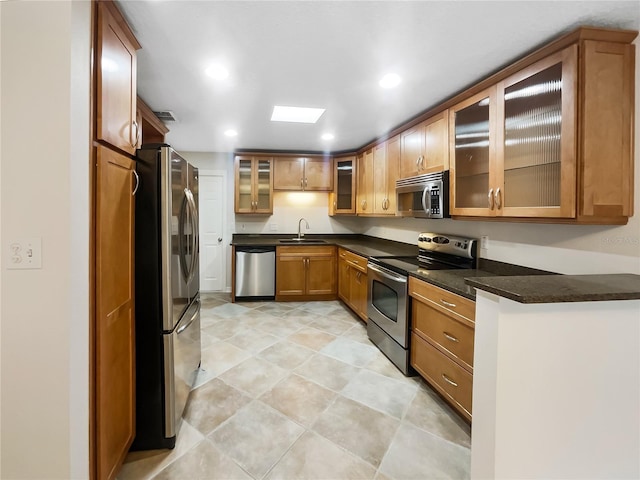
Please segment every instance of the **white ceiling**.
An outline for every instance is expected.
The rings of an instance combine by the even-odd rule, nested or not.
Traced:
[[[196,1],[120,0],[118,4],[143,48],[138,51],[138,93],[153,110],[172,110],[178,121],[169,123],[167,141],[180,151],[231,151],[235,148],[323,151],[356,149],[425,110],[436,105],[530,51],[582,24],[638,30],[640,26],[640,1],[248,1]],[[275,104],[327,108],[316,125],[270,122],[271,109]],[[215,62],[225,63],[231,75],[219,83],[204,74],[206,67]],[[404,80],[395,90],[382,90],[377,83],[384,73],[397,72]],[[232,127],[240,133],[235,139],[226,138],[222,133]],[[336,138],[330,142],[319,139],[322,133],[333,132]]]

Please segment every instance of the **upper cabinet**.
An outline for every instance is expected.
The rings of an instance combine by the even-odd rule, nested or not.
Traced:
[[[358,158],[357,207],[357,214],[379,216],[396,215],[395,183],[398,178],[398,166],[400,146],[398,135],[389,140],[379,144],[368,150]]]
[[[356,214],[356,156],[346,156],[344,157],[334,157],[334,189],[329,196],[329,215]]]
[[[400,178],[405,178],[422,174],[440,171],[449,169],[448,118],[448,112],[445,110],[417,125],[408,129],[400,134]]]
[[[98,14],[96,53],[97,89],[96,138],[130,154],[134,154],[141,141],[141,129],[136,104],[136,50],[141,47],[112,2],[97,2]]]
[[[634,45],[592,40],[583,40],[543,57],[450,108],[451,212],[452,216],[473,216],[578,223],[599,223],[624,224],[632,213],[633,183],[632,173],[633,154],[631,145]]]
[[[165,136],[169,131],[168,127],[162,122],[145,102],[138,96],[137,99],[137,107],[139,120],[138,123],[141,128],[141,134],[140,136],[142,145],[149,143],[164,143],[165,139]]]
[[[358,215],[369,215],[374,213],[374,198],[373,194],[374,170],[374,151],[373,147],[357,157],[357,169],[358,173],[357,182],[357,200],[356,211]]]
[[[274,190],[301,191],[329,191],[333,190],[333,163],[331,157],[274,157]]]
[[[234,201],[235,213],[242,214],[273,214],[273,157],[251,156],[243,156],[239,155],[235,157],[235,196]]]

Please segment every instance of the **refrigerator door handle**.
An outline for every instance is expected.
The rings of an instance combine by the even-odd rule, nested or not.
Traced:
[[[189,268],[186,262],[186,248],[184,240],[186,235],[184,225],[185,227],[185,219],[187,212],[188,206],[187,199],[188,198],[184,197],[182,203],[178,220],[179,256],[179,260],[183,277],[184,277],[186,283],[188,284],[190,280],[190,275]]]
[[[191,260],[189,268],[189,271],[186,283],[189,284],[192,280],[195,274],[197,263],[198,261],[197,254],[199,246],[199,240],[197,208],[194,201],[192,192],[186,187],[184,191],[187,204],[190,212],[192,237],[191,242]]]

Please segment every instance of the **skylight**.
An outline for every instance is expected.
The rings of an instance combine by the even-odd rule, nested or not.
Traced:
[[[273,111],[271,121],[306,123],[316,123],[325,110],[321,108],[296,107],[282,106],[275,105]]]

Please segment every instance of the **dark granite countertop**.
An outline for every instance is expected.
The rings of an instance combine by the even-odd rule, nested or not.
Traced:
[[[417,255],[417,246],[394,241],[377,238],[359,234],[308,234],[303,238],[324,240],[327,244],[341,247],[368,258],[374,256],[412,256]],[[231,244],[235,246],[281,246],[285,245],[278,240],[282,239],[288,239],[296,237],[296,234],[234,234]],[[289,246],[292,244],[285,244]]]
[[[609,274],[607,275],[594,275],[506,276],[481,277],[467,278],[466,282],[468,286],[483,290],[520,303],[557,303],[640,299],[640,275],[628,274]]]

